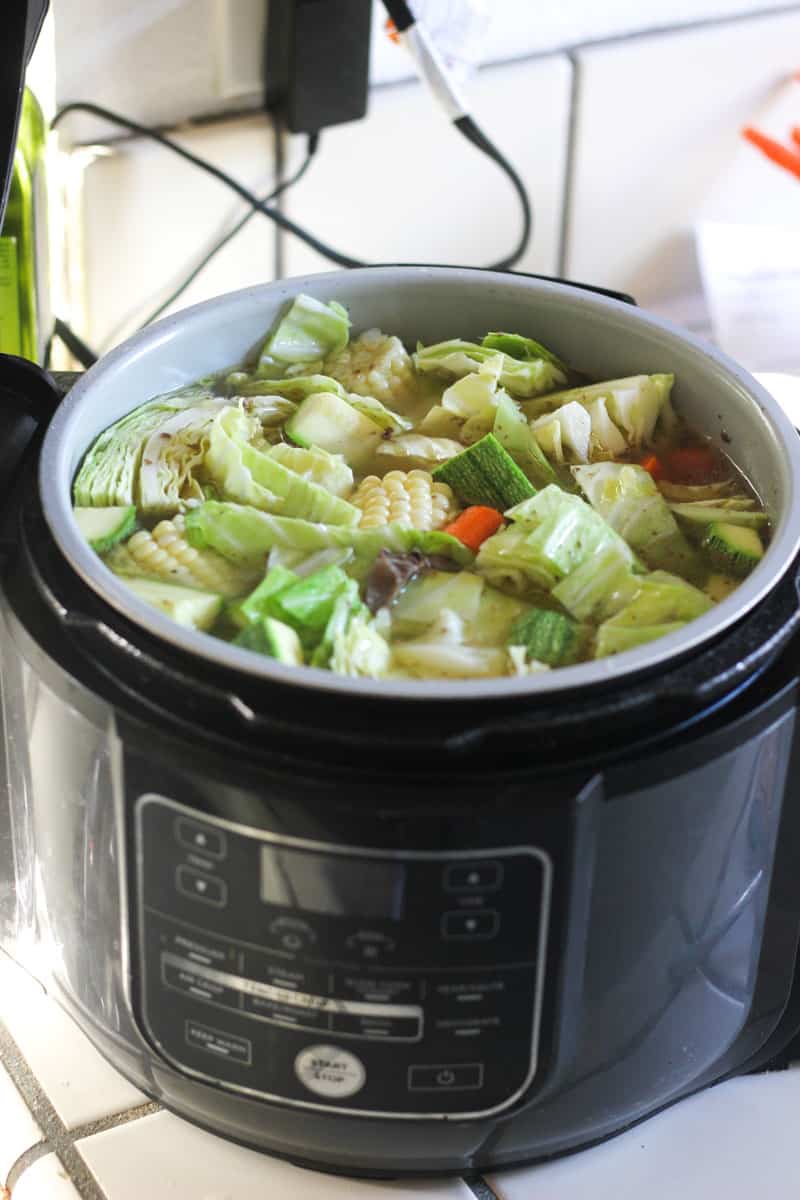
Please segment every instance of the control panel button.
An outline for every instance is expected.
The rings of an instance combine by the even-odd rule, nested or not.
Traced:
[[[459,1064],[413,1065],[408,1068],[408,1091],[435,1091],[439,1092],[450,1091],[477,1090],[483,1086],[484,1067],[482,1063],[459,1063]]]
[[[330,1014],[331,1028],[333,1032],[376,1040],[399,1040],[416,1041],[422,1036],[422,1022],[419,1016],[384,1016],[379,1013],[371,1014],[356,1014],[344,1012]]]
[[[358,954],[363,959],[367,961],[380,959],[394,952],[396,948],[396,942],[392,938],[380,931],[362,930],[346,938],[345,943],[347,949]]]
[[[269,931],[283,949],[293,953],[308,949],[317,941],[317,934],[308,923],[300,919],[288,917],[280,917],[270,922]]]
[[[225,881],[185,865],[180,865],[176,873],[176,887],[179,892],[186,896],[218,908],[226,907],[227,901],[227,886]]]
[[[214,979],[210,979],[202,968],[196,971],[182,965],[180,961],[170,961],[171,955],[162,955],[162,981],[168,987],[203,1001],[213,1003],[219,1006],[239,1010],[239,992]]]
[[[479,861],[467,863],[449,864],[444,870],[444,886],[447,891],[454,892],[480,892],[497,890],[502,883],[503,868],[501,863],[493,861]]]
[[[227,852],[227,846],[225,834],[202,823],[185,818],[177,818],[175,825],[175,835],[178,842],[187,849],[201,853],[215,859],[223,859]]]
[[[480,911],[456,911],[446,912],[442,918],[442,936],[446,939],[471,940],[481,940],[493,938],[497,934],[500,923],[499,913],[494,910],[482,910]]]
[[[185,1039],[187,1044],[222,1058],[248,1066],[252,1065],[252,1043],[247,1039],[221,1031],[192,1020],[186,1020],[185,1025]]]
[[[366,1081],[366,1071],[362,1062],[354,1054],[335,1046],[322,1044],[309,1046],[296,1056],[294,1066],[296,1076],[308,1090],[320,1096],[339,1099],[349,1097],[360,1091]]]

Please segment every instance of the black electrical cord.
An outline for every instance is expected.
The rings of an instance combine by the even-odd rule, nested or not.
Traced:
[[[140,136],[146,137],[171,150],[179,156],[223,183],[249,204],[255,210],[261,213],[289,232],[293,233],[324,256],[344,267],[354,267],[366,265],[358,260],[343,254],[328,246],[282,213],[279,209],[271,207],[235,178],[205,159],[196,155],[162,133],[96,104],[88,102],[72,102],[64,106],[53,119],[52,127],[56,127],[68,114],[78,111],[85,112],[124,128]]]
[[[61,318],[56,317],[54,323],[54,335],[60,339],[78,362],[86,369],[94,365],[98,360],[98,355],[92,350],[87,345]],[[49,361],[50,346],[48,345],[46,361]]]
[[[138,328],[143,329],[156,320],[179,298],[216,256],[244,227],[256,214],[258,210],[252,207],[229,231],[214,244],[174,290],[147,317]],[[299,181],[307,171],[317,150],[319,142],[319,133],[309,135],[306,157],[298,170],[270,193],[262,198],[261,203],[265,204],[275,199]]]
[[[371,264],[344,254],[331,247],[277,209],[270,206],[228,173],[193,153],[162,133],[91,102],[72,102],[60,109],[52,123],[55,128],[70,112],[82,111],[112,123],[164,146],[226,185],[249,204],[253,210],[262,213],[288,232],[292,233],[330,261],[347,268],[367,266]],[[489,265],[489,269],[505,270],[514,265],[523,254],[529,241],[532,227],[531,207],[525,188],[517,173],[470,116],[465,114],[452,122],[458,131],[499,166],[510,179],[520,199],[523,211],[523,232],[516,247],[510,254]]]

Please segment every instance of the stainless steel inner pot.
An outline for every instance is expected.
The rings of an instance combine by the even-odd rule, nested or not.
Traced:
[[[91,588],[118,611],[170,643],[216,663],[285,684],[337,692],[428,701],[538,694],[617,681],[698,647],[742,617],[773,588],[791,564],[800,546],[800,439],[778,405],[754,379],[724,355],[679,328],[620,301],[574,287],[508,274],[449,267],[383,267],[313,275],[247,289],[194,306],[132,337],[93,367],[68,396],[48,429],[41,454],[39,482],[45,518],[65,558]],[[722,446],[752,482],[772,517],[775,532],[764,559],[734,594],[682,630],[647,645],[613,657],[526,677],[463,681],[381,681],[345,678],[323,670],[290,668],[180,626],[135,597],[103,564],[79,534],[71,512],[71,485],[77,467],[94,437],[111,423],[151,397],[238,362],[262,338],[284,304],[299,291],[347,305],[355,332],[375,326],[400,336],[409,346],[455,337],[477,338],[488,330],[514,330],[538,339],[575,367],[598,381],[638,373],[670,371],[675,373],[674,403],[694,427]]]

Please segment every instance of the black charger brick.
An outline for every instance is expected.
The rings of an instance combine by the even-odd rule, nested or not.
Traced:
[[[372,0],[268,0],[265,55],[266,107],[277,115],[290,132],[314,134],[325,127],[363,118],[367,110]]]

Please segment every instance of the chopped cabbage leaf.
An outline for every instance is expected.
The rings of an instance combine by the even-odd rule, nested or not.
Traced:
[[[615,544],[610,544],[582,563],[553,588],[552,595],[572,616],[582,621],[601,621],[614,615],[635,597],[639,590],[641,577],[633,574],[630,562]]]
[[[550,485],[535,496],[510,509],[506,515],[512,519],[513,524],[490,537],[482,544],[476,562],[476,570],[497,580],[505,571],[522,572],[530,585],[549,591],[584,562],[599,554],[609,546],[615,546],[624,560],[633,568],[636,562],[633,552],[621,537],[584,501],[563,491],[556,485]]]
[[[339,644],[347,631],[352,618],[358,614],[367,615],[367,610],[360,600],[357,583],[349,578],[346,584],[336,597],[331,615],[326,625],[321,639],[312,654],[310,665],[323,668],[328,667],[335,646]]]
[[[335,547],[352,548],[357,558],[373,560],[383,548],[401,552],[417,549],[426,554],[442,554],[465,566],[472,564],[474,556],[458,539],[442,532],[407,529],[395,524],[368,529],[322,524],[296,518],[279,516],[244,505],[214,501],[208,501],[187,513],[186,528],[189,543],[198,548],[211,547],[230,560],[250,565],[263,563],[268,552],[279,546],[308,553]]]
[[[607,413],[613,423],[624,436],[628,446],[635,448],[650,442],[660,417],[668,412],[672,416],[669,402],[674,375],[663,374],[641,375],[589,385],[547,395],[525,404],[524,408],[527,415],[533,418],[556,411],[573,402],[580,404],[587,408],[599,399],[604,400]]]
[[[137,502],[138,474],[144,447],[150,436],[174,413],[184,409],[201,405],[214,399],[213,394],[207,386],[194,384],[154,398],[126,415],[103,431],[98,437],[85,457],[74,482],[74,504],[79,507],[110,507],[131,505]]]
[[[595,643],[595,658],[604,657],[629,650],[672,633],[684,627],[685,622],[678,621],[649,626],[615,626],[605,623],[599,627]]]
[[[318,447],[302,448],[280,442],[265,452],[271,458],[306,481],[319,485],[336,496],[345,497],[352,491],[354,480],[352,470],[341,455],[330,453]]]
[[[638,579],[638,589],[634,598],[604,624],[614,627],[625,626],[649,626],[678,621],[689,621],[702,615],[712,607],[713,602],[704,592],[677,576],[664,571],[655,571]]]
[[[485,584],[483,578],[468,572],[455,573],[435,571],[424,575],[409,583],[392,606],[392,625],[395,632],[412,634],[419,629],[429,627],[444,609],[454,612],[465,622],[474,622],[478,616],[480,605]]]
[[[462,425],[462,419],[452,412],[445,409],[440,405],[433,405],[416,427],[417,432],[434,437],[442,437],[450,439],[458,439]]]
[[[379,678],[385,675],[390,665],[392,652],[388,643],[381,633],[379,623],[370,617],[366,609],[356,612],[346,624],[344,631],[334,632],[330,657],[328,665],[331,670],[344,676]]]
[[[258,373],[269,374],[277,368],[318,361],[343,348],[348,343],[350,323],[346,309],[334,300],[327,304],[302,293],[295,298],[290,307],[267,337],[260,355]]]
[[[609,523],[642,558],[651,569],[662,569],[683,575],[692,580],[700,580],[707,572],[700,557],[681,531],[664,498],[649,473],[638,465],[604,462],[587,466],[573,467],[572,474],[594,509]]]
[[[720,499],[709,503],[701,502],[671,503],[669,507],[673,513],[687,523],[687,528],[700,525],[704,530],[707,525],[716,522],[720,522],[752,528],[757,528],[770,522],[768,514],[762,511],[750,511],[748,497],[739,502],[735,499]]]
[[[378,446],[375,454],[399,460],[409,465],[429,466],[444,462],[462,452],[464,447],[458,442],[447,438],[434,438],[415,433],[401,435],[384,441]]]
[[[566,452],[570,452],[571,460],[585,463],[589,461],[591,430],[591,419],[587,410],[577,402],[571,402],[549,415],[545,415],[532,421],[531,426],[534,435],[539,445],[545,454],[560,464],[565,461]]]
[[[323,374],[296,375],[285,379],[267,379],[246,377],[244,381],[228,385],[237,396],[260,397],[271,396],[295,403],[299,403],[308,396],[317,392],[335,393],[345,400],[348,395],[340,383],[331,377]]]
[[[668,501],[675,502],[690,502],[695,501],[714,502],[722,497],[729,496],[733,493],[735,486],[733,480],[728,480],[701,485],[688,485],[674,483],[664,479],[660,479],[656,482],[659,489]]]
[[[567,367],[552,352],[533,339],[518,334],[503,332],[491,332],[486,334],[482,340],[481,345],[485,347],[521,361],[530,361],[543,360],[553,363],[566,375]]]
[[[392,648],[392,662],[417,678],[470,678],[504,674],[508,664],[506,649],[469,645],[464,640],[464,623],[456,613],[446,609],[441,611],[437,619],[420,637],[407,641],[395,643]]]
[[[346,397],[352,407],[375,423],[381,430],[390,430],[394,432],[405,432],[411,429],[413,424],[410,420],[391,410],[375,398],[354,393],[350,393]]]
[[[204,497],[202,486],[195,477],[195,472],[202,467],[208,446],[211,426],[218,413],[228,402],[222,399],[207,400],[204,404],[179,411],[170,416],[153,431],[143,446],[138,483],[139,507],[146,516],[172,516],[191,500],[202,501]]]
[[[589,456],[591,460],[614,458],[625,453],[627,449],[627,442],[609,416],[606,401],[602,396],[585,406],[591,420],[590,451]]]
[[[549,665],[537,660],[528,660],[525,646],[507,646],[507,653],[509,661],[509,673],[518,676],[525,676],[551,670]]]
[[[441,407],[464,419],[485,413],[487,408],[493,408],[496,400],[498,380],[503,366],[503,356],[498,353],[487,358],[479,364],[477,370],[458,379],[443,392],[441,399]]]
[[[540,488],[555,481],[555,474],[531,429],[527,420],[518,405],[508,393],[500,391],[497,396],[493,428],[492,433],[532,483]]]
[[[481,364],[497,355],[497,350],[458,339],[454,339],[426,347],[419,346],[413,358],[417,371],[457,378],[476,372]],[[515,396],[526,397],[537,396],[566,381],[566,373],[559,363],[549,358],[539,358],[528,361],[522,361],[503,353],[499,384]]]
[[[218,483],[225,495],[237,501],[289,517],[301,514],[310,521],[324,520],[331,524],[356,525],[360,519],[360,510],[316,484],[302,478],[273,458],[268,450],[265,454],[248,443],[253,430],[251,422],[238,407],[229,406],[218,414],[211,427],[210,440],[205,462],[207,470]]]

